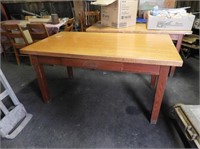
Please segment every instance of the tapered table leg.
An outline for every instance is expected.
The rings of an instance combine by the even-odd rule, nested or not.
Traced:
[[[42,64],[39,64],[38,59],[38,57],[36,56],[30,56],[31,62],[35,70],[39,86],[42,96],[43,100],[45,103],[49,102],[51,98],[50,99],[49,91],[46,79],[44,72],[44,70]]]
[[[157,78],[159,76],[155,75],[151,75],[151,87],[154,88],[156,86]]]
[[[169,70],[169,66],[161,66],[160,69],[157,85],[154,99],[153,108],[152,107],[151,121],[150,119],[151,124],[156,124],[157,122],[158,117],[160,110],[161,105],[164,93],[165,88],[166,86]]]
[[[178,39],[176,44],[176,48],[179,53],[180,51],[182,42],[184,35],[182,34],[181,33],[178,37]],[[170,77],[173,77],[175,72],[176,67],[172,66],[170,70]]]

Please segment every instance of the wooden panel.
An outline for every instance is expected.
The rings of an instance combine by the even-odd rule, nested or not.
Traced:
[[[95,69],[105,70],[112,71],[127,72],[142,73],[158,75],[159,73],[159,68],[161,67],[154,65],[136,64],[125,63],[117,62],[102,61],[92,60],[78,59],[66,58],[52,57],[38,56],[38,59],[39,63],[44,64],[48,64],[63,65],[67,66],[84,68]]]
[[[84,68],[97,69],[105,70],[116,71],[121,71],[123,66],[121,63],[113,62],[98,61],[92,60],[75,59],[64,59],[63,57],[62,63],[67,66],[78,67]]]
[[[53,64],[57,65],[61,65],[62,63],[61,58],[48,57],[44,56],[38,56],[38,62],[41,64],[52,64],[53,66]]]
[[[160,67],[159,66],[151,65],[137,64],[135,64],[125,63],[123,69],[123,71],[130,72],[144,73],[148,74],[152,74],[157,75],[159,74],[159,71]]]

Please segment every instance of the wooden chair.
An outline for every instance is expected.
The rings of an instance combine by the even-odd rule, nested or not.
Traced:
[[[43,39],[48,37],[49,35],[47,30],[44,24],[40,23],[30,23],[32,24],[27,24],[27,27],[32,38],[33,42],[36,42]]]
[[[2,24],[2,29],[5,30],[5,31],[7,35],[11,41],[13,48],[16,59],[18,65],[20,65],[20,61],[19,57],[22,56],[28,56],[20,53],[20,49],[28,45],[29,45],[29,44],[23,32],[23,31],[19,25],[15,24]]]
[[[87,11],[85,12],[81,13],[83,14],[79,14],[80,19],[81,31],[86,31],[86,27],[87,28],[92,25],[99,21],[100,19],[100,12],[98,11]]]
[[[65,24],[65,26],[64,31],[71,32],[69,31],[73,31],[74,18],[72,18],[68,19],[68,20]]]

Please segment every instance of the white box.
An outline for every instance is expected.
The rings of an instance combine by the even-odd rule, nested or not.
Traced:
[[[138,0],[118,0],[107,6],[102,6],[101,9],[101,23],[102,25],[114,27],[119,28],[125,27],[132,26],[136,24],[136,18],[137,14]]]
[[[187,13],[189,14],[176,18],[169,18],[158,16],[153,16],[149,13],[148,12],[147,28],[149,29],[166,30],[191,30],[192,28],[195,17],[194,15]]]

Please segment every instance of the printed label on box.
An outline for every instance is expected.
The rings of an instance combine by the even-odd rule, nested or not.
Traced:
[[[171,27],[173,26],[178,27],[179,25],[179,27],[183,26],[183,23],[170,21],[158,21],[157,26],[159,28],[164,28],[172,26]]]

